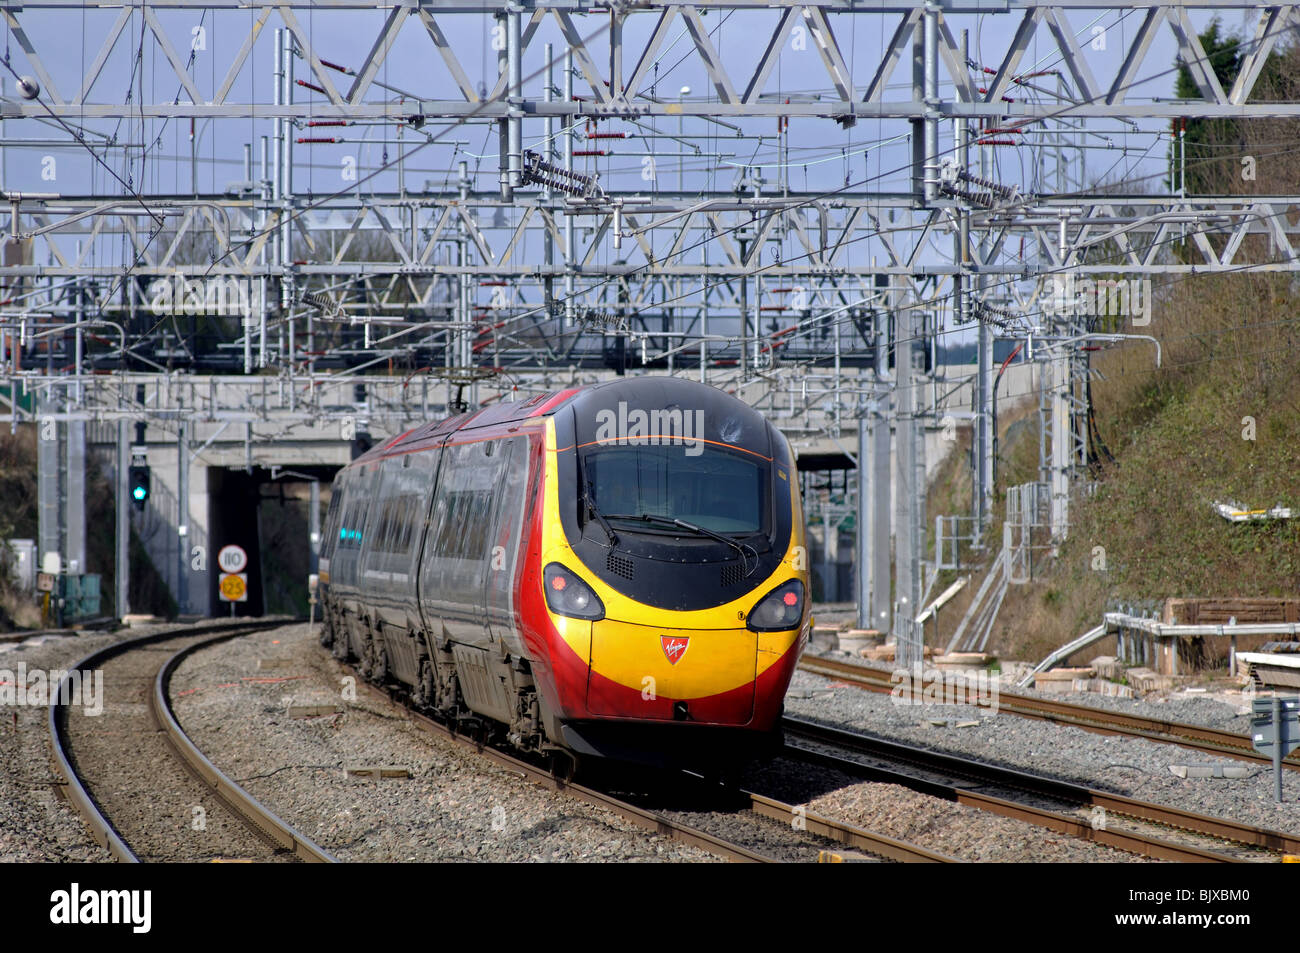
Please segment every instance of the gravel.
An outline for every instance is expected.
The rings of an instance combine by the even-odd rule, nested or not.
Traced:
[[[788,863],[808,863],[817,861],[819,851],[826,850],[839,852],[845,850],[844,845],[794,828],[792,824],[788,824],[744,810],[721,810],[713,811],[660,809],[660,814],[741,846],[773,860]]]
[[[79,814],[55,792],[61,781],[52,767],[46,705],[0,706],[0,862],[109,862],[110,854],[94,842]],[[112,643],[170,627],[160,625],[127,630],[114,634],[91,632],[80,634],[38,635],[24,640],[0,642],[0,671],[13,673],[24,663],[28,672],[66,669],[93,651]]]
[[[198,654],[181,667],[172,684],[178,715],[201,749],[289,822],[346,860],[717,860],[713,855],[646,833],[614,815],[544,790],[422,730],[400,712],[358,690],[358,702],[341,702],[337,670],[303,625],[253,635]],[[1237,762],[1145,740],[1108,737],[1008,715],[977,714],[968,708],[894,706],[889,697],[797,672],[786,704],[789,714],[1066,778],[1135,797],[1300,833],[1297,776],[1288,772],[1284,805],[1273,805],[1271,773],[1264,769],[1248,779],[1180,779],[1169,774],[1169,764]],[[819,776],[821,791],[808,791],[808,810],[968,860],[1130,861],[1131,856],[887,785]],[[72,862],[105,861],[109,855],[92,842],[79,816],[54,791],[58,783],[49,763],[46,708],[21,706],[1,711],[0,776],[0,861]],[[47,636],[0,645],[0,669],[61,669],[103,645],[166,627],[156,626],[117,633]],[[1088,696],[1088,703],[1243,732],[1240,696],[1208,693],[1136,701]],[[746,781],[760,790],[795,801],[809,769],[778,761]],[[411,770],[410,779],[366,779],[343,775],[344,764],[399,764]],[[288,705],[340,704],[343,715],[289,719]],[[787,837],[782,825],[762,821],[757,832],[769,831],[768,845]],[[795,839],[789,847],[802,860],[814,843]],[[692,821],[707,829],[712,823],[696,813]]]
[[[355,701],[342,698],[342,673],[304,624],[252,635],[191,656],[173,676],[172,693],[176,716],[192,739],[221,769],[297,829],[344,861],[709,861],[715,856],[650,833],[613,814],[541,788],[420,727],[399,709],[358,687]],[[361,778],[344,773],[351,765],[396,766],[409,770],[410,778]],[[342,713],[306,718],[289,717],[290,706],[338,706]]]
[[[229,808],[174,754],[165,734],[158,730],[147,698],[153,694],[157,671],[171,655],[204,636],[182,636],[135,649],[106,660],[98,667],[105,699],[102,712],[86,714],[81,706],[71,704],[67,724],[68,746],[79,776],[100,810],[135,855],[143,862],[238,860],[265,861],[291,859],[291,855],[272,846]]]
[[[1171,765],[1206,764],[1241,767],[1242,761],[1216,757],[1179,746],[1134,738],[1101,735],[1066,726],[969,707],[897,704],[889,695],[865,691],[834,680],[800,671],[795,676],[785,703],[788,714],[853,730],[1063,778],[1148,801],[1300,834],[1300,776],[1289,770],[1284,778],[1284,803],[1274,804],[1272,771],[1251,766],[1252,776],[1243,779],[1177,778],[1169,770]],[[1143,702],[1129,709],[1189,720],[1195,712],[1205,722],[1222,702],[1194,697],[1166,703]]]
[[[763,794],[806,805],[807,810],[899,840],[906,841],[961,860],[984,862],[1029,862],[1084,863],[1141,861],[1137,856],[1047,830],[1040,827],[912,791],[902,785],[862,781],[835,770],[814,769],[799,761],[778,758],[746,778],[750,787]]]
[[[1103,695],[1095,692],[1061,694],[1050,694],[1033,689],[1009,688],[1020,694],[1068,701],[1072,703],[1135,715],[1209,727],[1241,734],[1248,733],[1250,720],[1249,713],[1250,703],[1239,688],[1223,686],[1203,691],[1180,690],[1169,693],[1152,693],[1143,698],[1127,699]]]
[[[1170,721],[1199,725],[1244,734],[1248,732],[1250,702],[1237,685],[1223,679],[1202,691],[1195,685],[1192,690],[1180,689],[1167,693],[1152,693],[1140,698],[1121,698],[1093,692],[1049,693],[1032,688],[1016,688],[1014,679],[1004,678],[1001,689],[1029,696],[1067,701],[1071,703]],[[816,652],[809,649],[808,656],[823,655],[828,658],[882,671],[892,671],[893,666],[851,657],[840,651]]]

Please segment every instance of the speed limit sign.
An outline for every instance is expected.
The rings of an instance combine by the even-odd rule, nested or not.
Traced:
[[[248,598],[247,574],[241,573],[237,574],[226,574],[221,577],[219,584],[219,593],[221,601],[234,602],[246,602]]]
[[[248,557],[246,551],[240,546],[232,544],[221,547],[217,559],[219,568],[225,573],[238,573],[243,571],[248,563]]]

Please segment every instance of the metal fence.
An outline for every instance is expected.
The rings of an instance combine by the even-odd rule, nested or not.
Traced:
[[[935,569],[940,570],[959,570],[963,568],[961,560],[961,545],[973,546],[977,543],[978,519],[973,516],[951,515],[936,515],[935,520]]]
[[[1050,485],[1045,482],[1031,482],[1008,488],[1005,525],[1007,529],[1008,549],[1008,581],[1013,584],[1025,584],[1033,579],[1037,556],[1050,549],[1050,518],[1051,512]]]

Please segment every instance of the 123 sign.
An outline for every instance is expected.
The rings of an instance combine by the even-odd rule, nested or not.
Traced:
[[[217,560],[220,570],[225,573],[240,573],[247,567],[248,559],[246,551],[240,546],[232,544],[222,547],[218,554]]]

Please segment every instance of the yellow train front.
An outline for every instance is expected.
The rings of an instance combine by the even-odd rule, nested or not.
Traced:
[[[640,760],[722,759],[760,753],[777,740],[784,695],[810,630],[809,587],[802,511],[792,453],[785,438],[761,414],[720,390],[680,379],[638,378],[583,389],[550,411],[531,571],[521,582],[521,631],[538,682],[548,737],[581,754]]]

